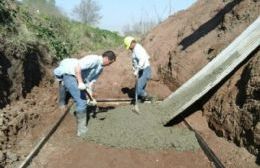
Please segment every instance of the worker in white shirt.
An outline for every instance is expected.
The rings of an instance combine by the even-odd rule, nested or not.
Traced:
[[[90,93],[93,92],[93,86],[99,76],[103,72],[103,67],[112,64],[116,60],[116,56],[113,51],[105,51],[102,56],[94,55],[89,55],[84,57],[80,59],[72,58],[67,58],[61,61],[58,67],[54,69],[54,73],[55,77],[62,81],[63,85],[60,85],[60,106],[65,105],[65,92],[67,92],[71,95],[76,105],[77,131],[77,136],[84,136],[87,132],[87,127],[86,123],[87,119],[87,98],[85,90],[87,89]]]
[[[134,75],[138,78],[136,86],[138,98],[140,98],[142,101],[147,100],[151,100],[152,98],[145,90],[147,83],[151,77],[151,70],[150,63],[149,61],[150,57],[146,51],[140,44],[136,42],[135,38],[130,36],[128,36],[124,38],[124,42],[126,49],[128,49],[132,51],[132,62],[134,73]]]

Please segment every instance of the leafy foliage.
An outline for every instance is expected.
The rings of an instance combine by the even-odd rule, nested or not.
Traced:
[[[23,4],[27,6],[28,8],[29,6],[29,9],[34,11],[38,13],[43,13],[48,15],[57,16],[61,16],[62,14],[62,13],[55,5],[55,0],[22,0]]]
[[[16,15],[16,9],[15,11],[14,6],[10,5],[15,1],[13,0],[1,0],[0,3],[0,25],[5,27],[9,27],[9,29],[12,29],[13,27],[13,19]]]
[[[61,15],[46,14],[45,12],[36,12],[35,10],[31,10],[31,7],[23,4],[17,5],[14,0],[9,1],[5,0],[0,2],[0,39],[5,39],[6,45],[10,45],[18,50],[15,51],[23,53],[27,45],[31,46],[35,46],[40,45],[46,47],[49,55],[58,60],[63,58],[68,57],[78,52],[83,50],[87,52],[114,47],[121,45],[122,37],[115,33],[109,31],[91,27],[91,26],[78,22],[72,21],[65,17]],[[12,31],[8,30],[12,28]],[[30,0],[26,0],[29,2]],[[11,2],[13,3],[6,3]]]

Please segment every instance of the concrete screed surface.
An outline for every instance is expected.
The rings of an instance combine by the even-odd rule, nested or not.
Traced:
[[[193,132],[185,128],[178,126],[168,127],[164,127],[161,120],[161,113],[155,104],[139,104],[140,114],[137,114],[132,111],[133,106],[129,105],[117,108],[104,113],[97,113],[97,119],[90,118],[88,125],[88,130],[87,134],[84,139],[87,140],[93,141],[96,143],[102,144],[113,147],[123,148],[146,149],[150,149],[157,150],[174,148],[176,150],[180,151],[195,150],[199,148],[199,145]]]

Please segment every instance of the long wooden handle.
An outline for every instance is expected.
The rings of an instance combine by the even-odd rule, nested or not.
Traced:
[[[91,101],[95,100],[94,99],[90,93],[85,89],[85,92]]]

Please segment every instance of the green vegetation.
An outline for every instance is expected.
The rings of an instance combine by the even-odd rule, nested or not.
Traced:
[[[16,1],[12,0],[4,0],[0,2],[0,40],[5,41],[5,45],[9,44],[7,48],[15,48],[17,52],[23,52],[29,46],[45,46],[49,52],[48,54],[57,59],[61,59],[65,57],[68,57],[80,51],[94,51],[104,49],[104,50],[114,48],[121,45],[122,39],[117,33],[92,27],[88,25],[74,21],[69,20],[67,17],[63,16],[58,12],[49,12],[49,14],[38,9],[21,3],[18,5]]]

